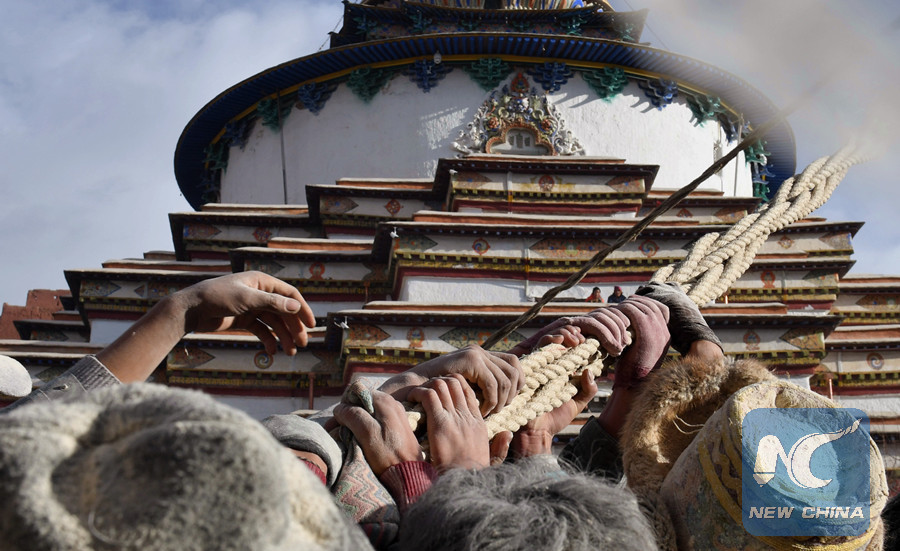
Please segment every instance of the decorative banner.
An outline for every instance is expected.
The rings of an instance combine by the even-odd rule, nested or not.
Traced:
[[[473,250],[480,255],[484,254],[491,248],[489,243],[483,238],[478,238],[473,242],[472,247]]]
[[[880,370],[884,365],[884,359],[882,355],[878,353],[870,353],[866,359],[867,364],[874,370]]]
[[[751,351],[755,351],[759,350],[759,345],[761,340],[759,336],[756,332],[752,330],[748,330],[743,337],[743,341],[745,345],[746,350]]]
[[[347,345],[372,345],[381,342],[390,337],[390,335],[380,328],[373,325],[359,325],[353,324],[348,331]]]
[[[215,359],[215,356],[196,346],[184,346],[176,347],[168,354],[167,361],[167,368],[172,369],[191,369],[196,368]]]
[[[420,327],[413,327],[408,330],[407,335],[407,339],[411,348],[417,349],[422,347],[423,342],[425,339],[425,334],[424,330]]]
[[[257,242],[264,243],[268,242],[268,241],[272,235],[272,233],[268,228],[260,227],[254,230],[252,234],[254,238]]]
[[[816,329],[794,328],[783,334],[780,339],[794,346],[803,350],[814,351],[820,351],[824,350],[824,336],[822,332]]]
[[[446,332],[439,337],[443,341],[457,348],[463,348],[471,344],[482,345],[493,332],[492,330],[466,327],[458,327]],[[523,335],[515,331],[495,345],[491,350],[500,351],[507,351],[526,338]]]
[[[558,258],[562,259],[579,258],[589,258],[608,245],[600,240],[586,239],[544,238],[532,245],[529,249],[533,252],[547,258]]]
[[[263,370],[268,369],[273,364],[274,358],[265,351],[260,351],[255,355],[253,360],[254,364],[258,369]]]

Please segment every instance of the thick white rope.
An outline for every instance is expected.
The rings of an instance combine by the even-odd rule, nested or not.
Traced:
[[[726,234],[710,233],[696,242],[687,257],[678,263],[661,268],[650,279],[654,282],[675,282],[680,284],[690,298],[698,305],[705,304],[724,294],[751,265],[758,251],[771,234],[807,216],[826,202],[851,166],[866,160],[852,148],[845,148],[830,157],[824,157],[814,162],[798,176],[785,181],[771,201],[762,205],[754,212],[732,226]]]

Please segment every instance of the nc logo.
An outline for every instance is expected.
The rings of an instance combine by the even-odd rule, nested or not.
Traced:
[[[815,489],[824,487],[831,483],[832,479],[823,480],[815,476],[811,471],[810,466],[813,454],[823,445],[837,440],[856,431],[859,427],[861,419],[857,419],[852,425],[844,429],[833,432],[808,434],[799,438],[786,455],[780,440],[777,436],[770,434],[760,439],[757,450],[753,478],[761,487],[767,484],[774,478],[778,459],[782,461],[792,482],[801,488],[808,489]]]

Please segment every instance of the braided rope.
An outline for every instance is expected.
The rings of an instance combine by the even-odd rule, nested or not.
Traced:
[[[785,180],[772,200],[762,205],[754,212],[732,226],[726,234],[711,233],[698,240],[684,259],[678,263],[661,268],[650,279],[654,282],[675,282],[680,284],[690,298],[697,304],[704,304],[724,294],[751,265],[758,251],[771,234],[805,217],[825,203],[851,166],[866,160],[849,146],[830,157],[824,157],[814,162],[798,176]]]

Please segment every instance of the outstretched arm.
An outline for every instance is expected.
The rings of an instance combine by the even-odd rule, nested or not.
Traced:
[[[275,354],[277,346],[276,336],[287,354],[294,355],[298,347],[305,346],[308,338],[306,328],[315,326],[315,316],[297,289],[281,280],[260,272],[244,272],[203,281],[164,298],[115,341],[97,354],[97,358],[123,383],[144,381],[185,334],[195,331],[218,331],[230,329],[245,329],[257,336],[263,343],[268,353]]]

